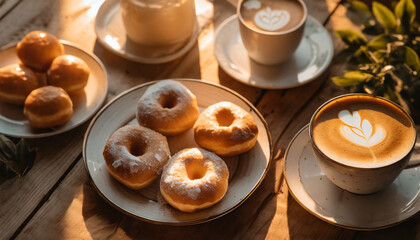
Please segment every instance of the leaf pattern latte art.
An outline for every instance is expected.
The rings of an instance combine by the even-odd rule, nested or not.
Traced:
[[[266,8],[259,11],[258,11],[254,18],[254,21],[256,25],[262,29],[269,31],[273,31],[278,30],[286,25],[290,20],[290,15],[287,11],[281,10],[273,10],[269,7]]]
[[[347,110],[341,110],[338,115],[339,119],[345,124],[340,127],[340,131],[343,136],[348,140],[358,145],[368,148],[374,146],[379,143],[385,138],[386,134],[385,130],[382,126],[376,125],[374,129],[369,120],[365,119],[362,122],[362,119],[358,112],[356,111],[351,112]]]

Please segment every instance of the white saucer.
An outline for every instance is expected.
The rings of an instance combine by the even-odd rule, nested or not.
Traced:
[[[411,217],[420,210],[420,203],[419,199],[420,187],[420,168],[405,169],[400,175],[392,184],[382,191],[373,194],[365,195],[359,195],[348,192],[334,185],[321,171],[313,154],[309,137],[308,127],[307,126],[298,132],[287,148],[285,155],[285,165],[284,172],[286,181],[290,192],[300,205],[318,218],[335,225],[351,229],[362,230],[374,230],[389,227],[397,224]]]
[[[108,87],[107,73],[101,61],[93,54],[89,53],[67,41],[59,40],[64,46],[65,54],[74,55],[84,60],[87,64],[90,70],[88,82],[82,93],[71,96],[74,111],[73,115],[69,121],[63,125],[52,128],[44,129],[38,129],[32,128],[23,113],[23,107],[0,102],[0,133],[13,137],[32,138],[38,138],[50,136],[62,133],[70,130],[82,124],[95,114],[103,104],[106,98]],[[20,62],[16,54],[16,44],[10,44],[0,49],[0,67]]]
[[[319,76],[329,65],[333,56],[333,48],[332,41],[328,32],[317,20],[312,17],[308,16],[302,41],[292,58],[287,62],[277,65],[269,66],[260,64],[254,61],[250,60],[244,47],[240,36],[238,18],[234,15],[223,22],[216,31],[214,51],[217,59],[221,68],[230,75],[245,84],[256,87],[268,89],[282,89],[294,87],[307,83]]]
[[[197,20],[193,34],[185,45],[178,50],[170,54],[161,56],[152,56],[149,49],[148,53],[146,53],[144,47],[143,49],[129,40],[127,37],[126,33],[120,13],[120,5],[119,0],[106,0],[99,9],[96,17],[95,26],[95,31],[99,41],[105,48],[118,55],[129,60],[142,63],[157,64],[171,61],[185,54],[189,50],[190,50],[195,43],[200,30]]]

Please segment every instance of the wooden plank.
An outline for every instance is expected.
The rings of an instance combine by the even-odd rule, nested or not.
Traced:
[[[17,5],[23,0],[1,0],[0,3],[0,21],[11,11],[15,8],[17,7]]]
[[[82,139],[87,126],[85,125],[67,133],[52,137],[36,140],[29,140],[30,146],[37,148],[37,156],[33,168],[29,171],[27,175],[21,178],[14,178],[1,183],[0,186],[0,231],[3,238],[10,238],[23,222],[29,217],[32,212],[39,204],[44,202],[48,192],[52,189],[58,180],[80,154],[80,150],[82,146],[80,139]]]
[[[2,234],[2,238],[10,238],[17,229],[47,200],[49,192],[54,190],[57,182],[81,154],[82,141],[84,133],[88,125],[87,123],[67,133],[52,137],[29,140],[30,146],[38,149],[36,160],[32,169],[25,177],[8,180],[0,183],[0,231]],[[10,42],[16,42],[25,34],[29,31],[37,29],[45,30],[52,33],[61,38],[60,29],[64,24],[61,19],[73,24],[80,24],[77,20],[77,15],[72,19],[61,18],[60,13],[65,15],[64,12],[71,8],[63,8],[62,2],[54,1],[38,1],[35,5],[33,1],[23,1],[5,15],[0,22],[1,36],[0,41],[0,45],[4,45]],[[85,48],[89,46],[80,36],[78,44]],[[87,17],[82,17],[82,22],[86,21],[89,25],[93,25],[93,17],[88,22]],[[90,34],[91,43],[94,43],[94,33]],[[81,28],[72,26],[75,32]],[[78,6],[82,9],[90,10],[83,6]],[[72,5],[68,1],[66,5]],[[70,32],[71,28],[66,31]]]
[[[31,236],[37,238],[105,238],[165,238],[176,239],[195,238],[206,239],[215,236],[223,236],[228,239],[238,239],[273,238],[279,236],[287,238],[288,234],[287,219],[289,213],[287,207],[288,195],[284,185],[282,185],[283,195],[276,193],[276,180],[280,181],[281,171],[279,167],[272,166],[270,172],[256,192],[242,205],[231,213],[217,220],[195,226],[180,227],[162,226],[151,224],[133,219],[111,208],[96,194],[82,169],[82,163],[78,162],[74,169],[53,194],[50,201],[43,205],[18,237],[24,239]],[[178,74],[170,63],[159,67],[168,71],[160,75],[158,66],[143,65],[125,61],[107,52],[99,46],[95,44],[95,53],[100,56],[107,66],[111,77],[115,82],[111,82],[112,94],[116,94],[124,89],[131,87],[136,80],[140,82],[147,81],[160,76],[173,76],[174,72]],[[202,75],[209,76],[209,80],[228,86],[247,96],[251,100],[262,91],[241,84],[232,79],[218,69],[211,51],[212,45],[211,37],[214,30],[212,26],[221,22],[220,17],[207,24],[209,27],[204,29],[200,36],[197,48],[178,61],[194,62],[198,58],[200,62],[199,70]],[[304,105],[305,101],[299,99],[295,102],[288,102],[303,92],[307,92],[315,87],[320,88],[323,79],[297,89],[285,91],[269,91],[258,106],[269,122],[274,139],[277,139],[287,125],[283,124],[276,128],[277,122],[289,122],[294,115],[286,115],[288,120],[283,120],[283,114],[287,114],[290,109],[283,110],[278,108],[270,100],[284,99],[284,103],[292,103],[296,106]],[[327,18],[330,9],[334,9],[338,1],[330,1],[325,5],[308,1],[309,8],[312,14],[323,20]],[[214,14],[222,12],[224,8],[230,8],[230,13],[234,13],[234,8],[219,1],[214,1]],[[340,236],[342,232],[333,231],[320,236]],[[51,226],[47,236],[43,230],[42,226]],[[293,223],[293,233],[298,231],[298,225]],[[298,206],[294,206],[304,214],[308,214]],[[182,70],[179,74],[192,74]],[[144,75],[142,71],[147,71],[149,75]],[[231,14],[223,14],[224,18]],[[193,75],[198,71],[193,69]],[[184,66],[185,62],[179,65]],[[278,226],[281,230],[276,230]]]
[[[297,203],[288,191],[287,185],[284,181],[279,183],[280,187],[277,192],[278,196],[275,211],[275,215],[272,220],[267,223],[271,225],[267,234],[275,239],[289,238],[294,239],[403,239],[416,239],[419,235],[417,232],[420,217],[417,214],[413,219],[389,229],[367,232],[350,230],[334,226],[319,219],[313,216]],[[294,94],[290,93],[293,96],[304,96],[307,94],[314,94],[310,97],[306,97],[305,103],[294,101],[300,104],[295,105],[298,109],[289,111],[287,107],[283,107],[284,112],[276,110],[271,114],[266,117],[272,131],[279,131],[283,130],[282,134],[271,133],[278,137],[275,141],[277,142],[276,146],[283,152],[292,138],[302,127],[308,123],[313,113],[322,103],[335,96],[346,93],[345,90],[333,84],[327,75],[321,84],[314,82],[313,86]],[[351,29],[356,31],[360,31],[359,26],[349,20],[349,16],[354,17],[353,13],[349,13],[343,6],[340,6],[331,18],[327,28],[331,31],[334,29]],[[345,65],[342,60],[335,58],[330,69],[330,76],[339,75],[343,72]],[[294,120],[284,124],[286,127],[271,126],[278,124],[277,118],[289,118],[290,113]],[[343,45],[333,34],[335,49],[342,49]],[[284,159],[282,156],[277,162],[276,166],[282,170]],[[268,107],[269,100],[263,99],[261,105],[267,100],[267,104],[262,106]],[[273,209],[268,208],[263,210],[269,212],[273,211]],[[290,96],[283,102],[290,102]],[[276,98],[267,94],[267,98]],[[263,218],[265,214],[260,214],[259,218]],[[265,219],[257,220],[257,222],[261,222]]]
[[[47,199],[49,192],[54,190],[57,182],[74,162],[76,157],[80,155],[83,136],[87,124],[73,131],[56,137],[37,140],[31,140],[31,146],[38,148],[38,155],[34,167],[24,179],[14,179],[1,183],[0,188],[2,192],[0,199],[0,230],[5,238],[9,238],[26,220],[30,218]],[[96,43],[93,28],[94,17],[90,11],[95,11],[101,2],[86,1],[74,3],[70,1],[43,1],[35,6],[32,1],[25,1],[8,13],[0,24],[2,35],[0,45],[4,45],[12,41],[17,41],[27,32],[38,29],[50,32],[60,38],[74,42],[87,50],[92,49],[96,50],[103,48]],[[214,63],[214,56],[208,48],[211,42],[213,27],[213,18],[208,14],[213,14],[212,7],[199,16],[203,20],[204,33],[200,39],[205,39],[205,43],[199,49],[198,45],[184,57],[173,62],[159,65],[149,65],[130,62],[110,54],[102,49],[98,55],[104,62],[108,69],[110,80],[110,95],[108,99],[125,90],[140,83],[163,78],[178,77],[201,78],[199,59],[203,59],[203,66],[210,62]],[[204,51],[200,57],[199,50]],[[252,94],[248,94],[248,98],[252,98]],[[209,81],[215,82],[215,78]],[[207,6],[212,3],[206,2]]]
[[[273,141],[278,157],[275,162],[276,182],[274,191],[275,195],[268,205],[263,206],[261,212],[253,223],[253,225],[259,225],[259,228],[251,228],[245,234],[275,239],[309,239],[313,238],[320,239],[353,239],[355,232],[331,225],[313,216],[298,204],[289,193],[287,186],[283,179],[282,173],[284,160],[283,155],[286,148],[293,137],[300,129],[308,123],[313,112],[319,105],[320,103],[340,93],[341,89],[332,85],[329,80],[330,76],[342,70],[342,64],[339,65],[330,67],[328,71],[313,82],[303,86],[285,91],[268,91],[261,100],[257,107],[263,114],[268,124],[273,137]],[[333,31],[340,22],[346,25],[350,23],[345,21],[345,15],[339,11],[335,11],[326,27],[333,39],[334,49],[340,49],[344,46],[335,36]],[[309,10],[320,8],[333,9],[337,6],[328,1],[329,6],[321,6],[314,4],[314,6],[309,6]],[[267,231],[259,230],[261,229],[268,229]],[[338,60],[334,58],[333,63]],[[321,91],[325,92],[322,94],[318,93]]]

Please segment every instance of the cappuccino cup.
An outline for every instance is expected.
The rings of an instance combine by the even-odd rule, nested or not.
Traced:
[[[241,38],[244,46],[248,54],[251,59],[262,64],[269,65],[279,64],[291,58],[302,40],[307,16],[307,8],[302,0],[240,0],[237,9],[237,13],[239,20],[239,26]]]
[[[196,20],[195,5],[194,0],[120,0],[120,11],[123,22],[128,38],[134,43],[147,49],[149,47],[155,49],[160,48],[165,49],[160,55],[168,54],[177,50],[184,46],[192,34],[195,28]]]
[[[417,138],[415,125],[411,117],[398,105],[384,98],[365,94],[348,94],[339,96],[328,101],[322,105],[314,112],[309,125],[309,133],[313,151],[319,166],[328,179],[339,187],[353,193],[362,194],[373,193],[383,189],[392,183],[404,169],[418,163],[409,160],[415,147]]]

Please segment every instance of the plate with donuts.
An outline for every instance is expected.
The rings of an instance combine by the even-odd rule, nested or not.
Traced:
[[[97,114],[91,122],[84,139],[83,152],[85,168],[98,194],[111,205],[126,214],[152,223],[174,225],[190,225],[210,221],[231,212],[248,198],[256,189],[265,177],[272,158],[272,146],[271,137],[265,120],[255,107],[241,95],[223,86],[199,80],[189,79],[168,79],[146,83],[125,91],[105,105]]]
[[[102,62],[94,55],[67,41],[57,39],[54,35],[43,31],[32,31],[24,36],[18,43],[9,44],[0,49],[0,133],[13,137],[32,138],[40,138],[55,135],[72,129],[80,125],[89,119],[98,111],[105,101],[108,89],[107,74]]]

